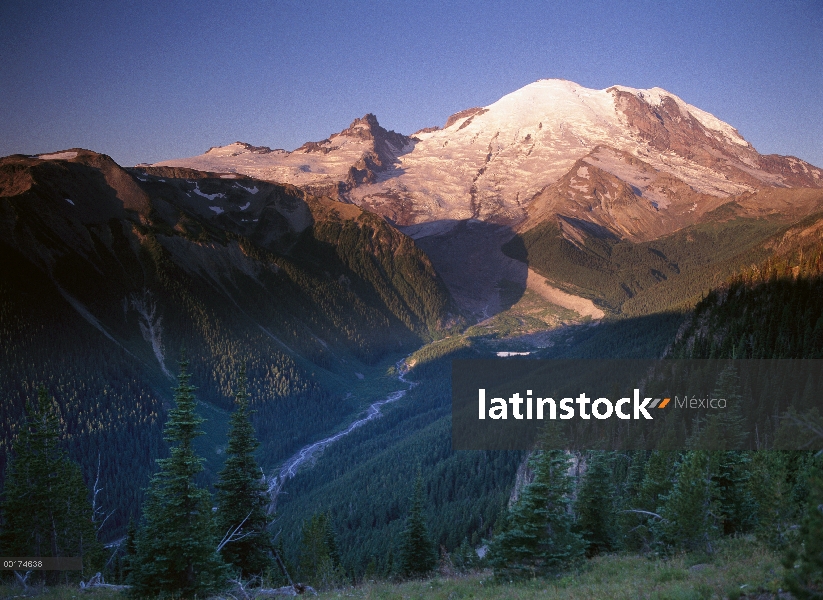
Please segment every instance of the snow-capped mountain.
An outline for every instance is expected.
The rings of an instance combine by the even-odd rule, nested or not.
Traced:
[[[210,148],[204,155],[160,162],[156,166],[193,168],[201,171],[237,173],[265,180],[293,184],[313,193],[344,197],[353,187],[376,181],[376,173],[387,169],[402,153],[410,151],[413,146],[410,138],[382,128],[373,114],[367,114],[362,119],[357,119],[346,129],[319,142],[308,142],[292,152],[238,142],[225,146]]]
[[[237,172],[268,180],[290,183],[315,191],[323,190],[385,216],[401,226],[437,221],[474,219],[524,228],[555,213],[594,222],[630,239],[649,239],[692,223],[733,196],[767,187],[823,187],[823,171],[797,158],[759,154],[733,127],[660,88],[641,90],[620,86],[595,91],[564,80],[541,80],[519,89],[487,107],[467,109],[450,117],[443,128],[427,128],[407,137],[381,128],[372,114],[357,120],[348,129],[321,142],[309,143],[292,152],[257,148],[239,143],[212,149],[200,156],[157,163],[223,172]],[[411,228],[426,236],[431,227]]]

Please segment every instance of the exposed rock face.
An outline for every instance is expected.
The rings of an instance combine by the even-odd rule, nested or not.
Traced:
[[[478,114],[482,114],[489,111],[487,109],[480,107],[475,107],[460,111],[450,116],[446,121],[445,128],[448,128],[458,121],[465,119],[464,123],[460,124],[463,128],[469,122],[471,117]]]
[[[823,188],[823,171],[794,157],[760,155],[733,127],[660,88],[641,90],[620,86],[595,91],[563,80],[540,80],[508,95],[489,106],[466,109],[449,117],[444,128],[426,128],[408,137],[383,129],[372,114],[354,121],[349,128],[320,142],[311,142],[292,152],[273,150],[263,154],[242,143],[212,150],[199,157],[169,161],[162,165],[187,166],[218,172],[234,171],[273,181],[288,182],[315,193],[321,193],[352,202],[405,226],[436,221],[476,219],[522,230],[555,215],[591,222],[620,236],[637,240],[650,239],[695,222],[734,196],[772,187]]]
[[[627,153],[604,147],[597,147],[589,154],[580,159],[565,175],[539,193],[528,208],[528,218],[521,226],[522,230],[557,215],[576,221],[583,220],[603,227],[620,237],[637,241],[654,239],[700,220],[703,215],[727,201],[727,198],[697,191],[672,174],[657,170],[647,163]],[[561,220],[561,230],[566,231]]]
[[[704,167],[723,173],[729,180],[746,186],[761,187],[765,184],[790,187],[817,187],[821,185],[820,172],[797,158],[773,155],[762,156],[732,128],[722,122],[715,130],[704,124],[692,113],[701,114],[695,109],[689,112],[688,105],[669,95],[661,95],[657,98],[646,99],[642,92],[634,93],[618,87],[607,90],[615,95],[615,105],[630,127],[655,150],[662,152],[673,152]],[[709,124],[717,120],[710,116],[703,119]]]

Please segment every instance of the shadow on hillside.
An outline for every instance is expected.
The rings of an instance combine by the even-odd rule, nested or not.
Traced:
[[[528,265],[503,253],[502,246],[508,242],[523,244],[510,227],[473,220],[444,220],[401,228],[407,234],[414,238],[417,245],[428,254],[456,302],[465,315],[480,321],[491,317],[511,307],[521,298],[526,288]],[[522,256],[526,254],[523,247]]]

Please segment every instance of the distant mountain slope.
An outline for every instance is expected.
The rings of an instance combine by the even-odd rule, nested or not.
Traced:
[[[413,148],[413,139],[380,127],[374,115],[368,114],[360,119],[355,119],[348,128],[319,142],[308,142],[292,152],[252,146],[242,142],[236,142],[227,146],[210,148],[204,155],[158,162],[156,166],[192,168],[207,171],[234,172],[262,179],[296,185],[313,193],[345,197],[353,187],[376,181],[378,174],[391,168],[399,156]]]
[[[572,292],[593,299],[609,311],[630,315],[641,315],[690,306],[711,289],[720,285],[736,273],[765,261],[787,244],[782,240],[811,217],[801,216],[823,209],[823,189],[794,189],[773,188],[735,196],[705,214],[700,221],[647,241],[622,239],[605,226],[581,219],[559,216],[549,219],[517,235],[504,245],[503,250],[552,282]]]
[[[379,218],[356,207],[309,195],[299,189],[233,176],[159,170],[123,170],[105,155],[75,149],[41,157],[10,156],[0,160],[0,385],[4,418],[0,436],[0,454],[4,455],[25,402],[42,383],[58,401],[65,434],[87,470],[95,466],[97,452],[104,454],[104,480],[124,492],[111,500],[121,511],[119,525],[137,508],[137,499],[161,447],[159,429],[182,347],[190,359],[199,399],[220,410],[232,407],[229,399],[239,365],[247,364],[265,464],[270,465],[319,433],[338,426],[363,401],[349,393],[371,364],[442,335],[460,320],[447,291],[425,254],[407,237]],[[207,457],[217,462],[221,448],[211,445]],[[220,444],[217,434],[204,443]]]
[[[556,213],[587,219],[603,211],[615,219],[615,233],[635,239],[650,239],[698,220],[729,196],[768,187],[823,187],[823,171],[796,158],[759,154],[733,127],[659,87],[643,91],[618,85],[604,90],[587,89],[567,80],[541,80],[519,89],[487,107],[468,109],[450,117],[444,128],[427,128],[407,138],[381,129],[372,115],[354,122],[350,128],[322,142],[307,144],[291,153],[255,149],[241,143],[211,150],[202,156],[158,163],[244,173],[308,188],[337,181],[342,196],[404,225],[448,219],[464,220],[471,218],[502,224],[528,226]]]

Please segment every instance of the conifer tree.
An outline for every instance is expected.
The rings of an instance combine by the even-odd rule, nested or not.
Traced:
[[[88,489],[85,485],[79,465],[69,460],[59,445],[59,430],[56,409],[44,388],[40,388],[36,405],[29,402],[8,466],[0,511],[2,518],[0,530],[0,554],[5,556],[66,557],[82,556],[84,564],[83,576],[102,566],[103,549],[97,541]]]
[[[714,551],[712,543],[718,535],[719,508],[717,484],[713,475],[717,468],[715,455],[707,451],[693,450],[686,453],[676,467],[675,482],[670,493],[663,498],[662,527],[664,540],[673,546],[693,550],[701,550],[710,554]]]
[[[344,575],[340,566],[339,555],[331,524],[331,518],[329,513],[318,513],[313,515],[311,519],[303,524],[303,534],[300,558],[300,575],[306,581],[320,588],[327,588],[332,587],[342,582]]]
[[[464,537],[459,547],[452,554],[452,558],[454,565],[458,572],[465,573],[469,572],[476,566],[478,557],[474,548],[472,548],[467,537]]]
[[[650,539],[649,529],[647,523],[649,515],[636,511],[643,510],[655,510],[645,508],[646,504],[641,498],[641,494],[646,477],[646,470],[651,461],[651,454],[641,449],[630,453],[630,463],[626,479],[623,484],[619,497],[615,502],[617,528],[620,546],[627,549],[639,549],[649,545]]]
[[[596,451],[588,454],[588,467],[578,494],[575,506],[578,517],[575,529],[581,534],[586,546],[587,557],[612,550],[615,544],[615,513],[614,500],[616,492],[611,480],[614,461],[611,453]]]
[[[341,558],[337,543],[336,537],[333,526],[331,512],[325,512],[325,522],[324,539],[333,565],[337,568],[341,566]]]
[[[418,471],[412,503],[401,542],[400,569],[401,573],[406,576],[422,575],[431,571],[436,566],[437,558],[425,520],[422,474]]]
[[[823,600],[823,469],[818,466],[809,481],[809,493],[806,512],[801,525],[798,544],[790,549],[783,563],[787,570],[785,578],[787,586],[794,596],[802,600]]]
[[[125,539],[123,543],[123,554],[120,560],[121,580],[125,581],[132,571],[131,565],[136,554],[136,544],[137,528],[133,519],[130,519],[128,525]]]
[[[267,512],[268,496],[264,477],[253,454],[259,445],[250,419],[249,401],[246,387],[246,376],[244,366],[240,373],[235,399],[236,409],[231,417],[225,463],[217,484],[217,528],[220,535],[228,537],[221,551],[224,560],[235,567],[244,576],[262,573],[272,565],[273,545],[266,529],[271,521]]]
[[[748,484],[751,474],[751,455],[742,449],[746,446],[748,436],[742,409],[742,398],[739,377],[734,366],[728,365],[719,375],[712,397],[725,399],[728,407],[709,416],[703,428],[695,431],[687,443],[692,449],[711,452],[711,476],[713,480],[718,522],[722,534],[727,535],[747,532],[755,526],[754,519],[757,508]]]
[[[490,561],[498,577],[505,578],[556,574],[570,567],[582,556],[584,544],[580,536],[573,531],[573,517],[568,508],[573,482],[568,472],[570,459],[565,450],[555,449],[559,446],[545,439],[544,449],[533,458],[534,480],[524,488],[518,501],[510,508],[505,527],[493,540],[490,550]]]
[[[788,473],[788,455],[783,452],[771,450],[764,450],[753,453],[751,470],[752,475],[747,483],[748,493],[755,503],[755,535],[773,549],[782,548],[788,540],[788,535],[794,520],[795,507],[791,497],[791,486]]]
[[[391,540],[389,544],[389,549],[387,553],[385,567],[383,574],[387,577],[392,577],[395,573],[395,567],[394,552],[392,546]]]
[[[180,372],[175,393],[175,406],[170,410],[163,436],[170,446],[170,458],[158,459],[159,471],[152,477],[143,510],[143,525],[137,534],[136,553],[132,566],[131,581],[135,595],[140,597],[157,596],[176,596],[193,597],[219,589],[226,579],[226,567],[217,550],[218,541],[213,520],[209,492],[196,485],[195,478],[202,470],[203,459],[197,456],[193,447],[194,439],[203,433],[198,429],[203,420],[195,412],[194,387],[189,384],[188,363],[184,358],[180,364]]]

